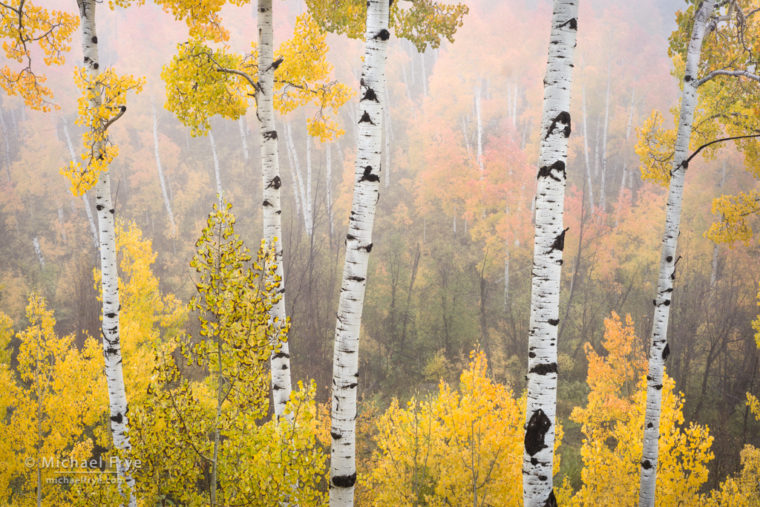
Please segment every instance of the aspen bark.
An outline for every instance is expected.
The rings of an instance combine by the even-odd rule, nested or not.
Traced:
[[[594,202],[591,169],[589,157],[588,135],[587,120],[586,100],[585,87],[582,87],[582,119],[584,143],[584,158],[586,174],[589,199],[589,210],[593,216],[595,203]]]
[[[663,382],[664,364],[669,354],[667,331],[670,307],[675,277],[677,240],[679,234],[684,182],[694,112],[698,102],[696,83],[702,44],[706,31],[707,24],[715,5],[715,0],[705,0],[696,12],[687,54],[677,134],[667,203],[665,228],[662,240],[661,257],[656,297],[653,302],[655,307],[650,345],[643,450],[640,472],[640,507],[650,507],[655,505],[656,475],[658,464],[658,449],[660,414]]]
[[[386,52],[390,35],[388,28],[389,0],[369,0],[367,4],[367,19],[364,55],[360,85],[360,105],[357,125],[359,130],[352,206],[349,221],[349,229],[346,239],[346,250],[336,327],[333,366],[332,400],[330,496],[330,503],[332,507],[353,505],[354,487],[356,481],[355,436],[356,404],[359,372],[358,355],[359,335],[366,283],[369,255],[372,248],[372,233],[376,203],[379,197],[381,152]]]
[[[241,144],[244,156],[244,160],[247,161],[249,160],[249,153],[247,141],[247,135],[246,131],[247,129],[245,121],[245,116],[241,116],[238,120],[239,131],[241,139]]]
[[[334,229],[333,215],[332,192],[331,186],[332,176],[332,165],[331,144],[325,144],[325,167],[326,203],[330,241],[332,244],[332,240]]]
[[[632,126],[635,100],[635,90],[632,90],[628,116],[626,126],[626,130],[624,147],[627,148]],[[625,154],[623,157],[622,173],[620,186],[618,194],[618,205],[621,206],[628,175],[628,171],[627,166],[628,158]],[[616,228],[619,223],[619,211],[616,215]]]
[[[605,98],[605,111],[602,136],[601,163],[601,179],[600,188],[599,207],[603,213],[606,209],[606,193],[607,159],[607,144],[608,134],[609,114],[610,92],[611,79],[608,71],[607,84]]]
[[[528,384],[523,466],[523,498],[525,507],[544,506],[557,506],[553,489],[553,471],[557,378],[557,335],[559,320],[559,299],[562,257],[565,237],[563,214],[568,139],[571,131],[570,98],[574,49],[576,44],[578,0],[554,0],[546,76],[544,80],[544,108],[542,118],[538,178],[537,182],[535,231],[529,336]]]
[[[258,63],[260,88],[257,94],[258,114],[260,121],[260,138],[263,186],[263,234],[268,248],[274,247],[276,268],[274,276],[280,280],[278,291],[280,297],[270,311],[270,318],[283,326],[286,321],[285,292],[280,199],[282,182],[280,175],[278,156],[278,136],[274,120],[274,89],[272,0],[258,0],[258,9],[259,56]],[[290,397],[291,391],[290,360],[288,342],[284,341],[273,353],[270,360],[272,383],[273,408],[276,418],[284,416],[285,406]]]
[[[169,218],[172,234],[176,233],[176,225],[166,184],[160,157],[158,135],[158,122],[157,113],[153,105],[153,128],[154,150],[157,168],[163,198],[166,210]]]
[[[102,334],[104,353],[105,373],[109,398],[111,431],[114,447],[119,451],[129,451],[131,447],[128,435],[128,405],[123,377],[119,319],[120,306],[119,302],[115,231],[115,212],[112,202],[109,171],[102,171],[95,186],[95,195],[99,229],[102,297]],[[84,63],[89,77],[93,82],[97,79],[99,72],[98,43],[95,19],[96,0],[78,0],[81,22]],[[116,466],[120,492],[127,498],[129,507],[136,506],[135,483],[127,462],[117,456]],[[99,96],[95,95],[88,105],[92,108],[100,107]],[[103,147],[95,146],[97,152]]]
[[[220,167],[216,147],[215,139],[211,130],[209,130],[208,137],[212,153],[212,159],[213,161],[216,191],[219,205],[221,206],[223,198],[223,189],[221,181],[220,172]]]

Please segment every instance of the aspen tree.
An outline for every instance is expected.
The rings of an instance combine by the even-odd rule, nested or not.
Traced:
[[[556,417],[557,363],[557,336],[559,321],[559,294],[562,258],[566,231],[563,227],[563,213],[568,139],[571,131],[570,96],[574,49],[576,44],[578,0],[555,0],[554,5],[546,76],[544,80],[544,109],[542,119],[538,178],[535,205],[535,231],[529,336],[528,384],[523,466],[523,499],[526,507],[556,505],[552,482]]]

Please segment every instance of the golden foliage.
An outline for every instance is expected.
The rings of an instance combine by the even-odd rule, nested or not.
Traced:
[[[588,376],[589,393],[587,407],[575,407],[570,419],[582,425],[583,440],[581,455],[584,467],[581,474],[583,486],[575,493],[566,482],[557,495],[558,503],[564,505],[632,505],[638,502],[639,473],[642,450],[642,431],[645,411],[647,385],[644,377],[646,362],[642,352],[634,348],[637,341],[630,315],[623,322],[614,312],[611,318],[605,320],[605,336],[602,345],[607,352],[606,357],[598,353],[587,343],[586,352],[589,363]],[[707,463],[714,457],[710,449],[713,439],[707,427],[694,424],[684,425],[683,406],[683,395],[676,392],[674,380],[665,375],[662,391],[659,450],[660,461],[658,468],[656,497],[658,505],[698,504],[699,492],[708,475]]]

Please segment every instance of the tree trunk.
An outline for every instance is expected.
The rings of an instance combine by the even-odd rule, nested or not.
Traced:
[[[82,199],[93,239],[94,248],[98,249],[99,245],[98,233],[89,201],[86,193],[83,193]],[[63,117],[63,131],[72,162],[76,162],[77,158],[73,148],[67,125],[67,121]]]
[[[476,126],[476,136],[477,160],[480,172],[481,181],[484,177],[483,144],[482,141],[482,129],[481,106],[481,86],[480,81],[475,90],[475,104]]]
[[[688,155],[693,116],[698,102],[697,91],[695,86],[701,53],[701,48],[708,20],[714,8],[715,0],[705,0],[696,12],[686,61],[677,136],[667,203],[665,230],[663,235],[661,257],[650,346],[647,382],[647,398],[640,482],[639,507],[655,506],[656,473],[658,464],[658,448],[660,413],[663,381],[664,363],[669,353],[667,341],[667,329],[676,268],[676,251],[679,232],[685,171],[684,163]]]
[[[95,186],[96,207],[100,234],[99,248],[101,265],[102,307],[102,334],[104,353],[105,373],[109,397],[111,431],[114,447],[120,451],[129,451],[131,446],[128,436],[128,406],[122,370],[122,360],[120,338],[118,281],[114,217],[115,211],[112,203],[109,171],[102,171]],[[81,20],[83,57],[89,78],[93,81],[97,79],[99,72],[98,43],[95,20],[96,0],[78,0]],[[136,506],[136,500],[134,492],[135,484],[127,463],[117,457],[116,466],[120,492],[127,497],[129,506]],[[99,95],[95,94],[89,101],[88,107],[95,109],[101,107]],[[97,144],[94,149],[98,152],[103,148]]]
[[[593,190],[591,170],[589,155],[588,136],[587,119],[586,100],[585,87],[582,87],[582,114],[584,145],[584,158],[586,173],[589,202],[589,209],[592,216],[594,213],[594,207],[595,205],[593,195]]]
[[[332,240],[334,231],[333,214],[333,209],[331,185],[332,177],[332,165],[331,144],[325,144],[325,168],[326,202],[328,225],[330,243],[332,246]]]
[[[159,152],[158,129],[158,124],[157,113],[154,106],[153,108],[153,127],[154,149],[160,185],[161,185],[162,194],[166,210],[169,218],[172,234],[176,233],[176,225],[173,214],[165,180]]]
[[[241,144],[244,156],[244,160],[247,161],[249,160],[249,153],[247,141],[247,135],[246,131],[247,129],[245,120],[245,116],[241,116],[238,120],[238,123],[241,140]]]
[[[312,171],[311,148],[311,137],[307,133],[306,138],[306,164],[305,197],[305,204],[304,209],[307,213],[308,221],[306,224],[306,231],[310,240],[313,236],[314,224],[314,201],[312,195]]]
[[[607,159],[607,142],[608,136],[609,114],[610,92],[611,79],[608,68],[608,75],[606,92],[605,97],[605,111],[602,135],[601,164],[601,177],[600,188],[599,207],[603,213],[606,209],[606,193]]]
[[[712,256],[711,269],[710,284],[711,290],[715,288],[717,282],[719,263],[719,246],[716,242],[713,247],[713,252]],[[724,187],[725,183],[726,173],[726,165],[724,161],[722,168],[721,180],[720,185],[720,190],[722,191]]]
[[[554,450],[557,377],[557,335],[559,320],[559,294],[564,243],[563,213],[568,139],[571,131],[570,100],[573,54],[576,43],[578,0],[554,0],[546,76],[544,80],[544,109],[542,119],[536,202],[536,217],[529,334],[529,364],[526,418],[525,447],[523,462],[523,495],[525,507],[556,505],[553,489],[552,471]]]
[[[633,119],[635,99],[635,90],[632,90],[628,117],[626,126],[626,130],[624,148],[627,149],[630,136]],[[624,151],[623,158],[622,173],[620,186],[618,196],[618,206],[621,207],[628,174],[627,166],[628,158]],[[616,213],[615,224],[616,228],[619,224],[619,212]]]
[[[390,186],[391,156],[391,136],[392,132],[391,121],[390,107],[386,107],[389,103],[389,95],[386,82],[384,98],[386,106],[384,110],[385,115],[384,120],[384,146],[385,164],[382,169],[385,174],[384,181],[386,189]]]
[[[281,297],[271,308],[270,317],[281,325],[286,323],[284,271],[282,265],[283,257],[280,198],[281,178],[279,173],[277,132],[274,121],[274,89],[272,0],[259,0],[258,7],[259,55],[258,62],[260,90],[257,95],[258,115],[260,119],[261,151],[263,186],[263,233],[267,248],[274,248],[276,267],[274,277],[280,280],[278,292]],[[278,418],[284,415],[284,410],[291,393],[290,360],[288,344],[286,340],[273,352],[270,361],[274,415]],[[271,279],[266,281],[272,283]]]
[[[376,204],[379,197],[382,129],[386,52],[390,35],[388,30],[389,0],[369,0],[367,6],[367,24],[360,90],[360,112],[358,123],[360,134],[358,140],[353,199],[346,242],[346,250],[336,327],[333,366],[332,404],[330,498],[331,507],[353,505],[354,485],[356,481],[355,452],[355,427],[358,378],[358,344],[367,273],[369,254],[372,248],[372,232]]]
[[[210,129],[208,133],[208,138],[210,143],[214,168],[214,172],[216,188],[217,198],[220,207],[223,199],[223,189],[221,181],[220,173],[220,169],[215,140],[213,134]]]

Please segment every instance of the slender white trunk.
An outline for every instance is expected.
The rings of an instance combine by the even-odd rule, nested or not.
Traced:
[[[311,137],[307,133],[306,138],[306,176],[305,185],[306,189],[305,194],[305,198],[306,206],[304,207],[308,220],[306,224],[306,231],[309,238],[312,238],[314,227],[314,221],[313,217],[314,211],[314,202],[312,196],[312,171],[311,148]]]
[[[44,269],[45,263],[44,258],[41,249],[38,237],[35,236],[32,241],[34,251],[39,263],[42,269],[43,267]]]
[[[94,247],[97,249],[99,245],[98,233],[89,201],[86,193],[83,193],[82,199],[93,239]],[[64,135],[70,155],[72,161],[77,163],[78,159],[74,151],[69,133],[66,119],[62,117]]]
[[[325,144],[325,168],[326,174],[325,178],[326,194],[326,203],[328,219],[329,235],[331,239],[334,232],[333,214],[332,193],[331,189],[332,173],[332,165],[331,144]]]
[[[582,120],[584,144],[584,159],[586,172],[588,193],[589,197],[589,206],[592,216],[594,212],[594,205],[593,190],[591,170],[589,155],[588,136],[587,119],[586,100],[585,87],[582,87]]]
[[[346,250],[336,327],[333,366],[332,401],[330,497],[331,506],[353,506],[354,485],[356,481],[355,450],[355,422],[357,410],[356,404],[359,372],[358,351],[360,326],[366,283],[369,255],[372,248],[372,232],[376,204],[379,197],[382,129],[386,53],[390,34],[388,30],[389,0],[368,0],[364,56],[360,86],[360,112],[358,123],[360,134],[357,146],[353,199],[346,242]]]
[[[109,171],[102,171],[95,186],[95,193],[100,239],[99,249],[101,266],[102,306],[102,334],[104,353],[105,373],[109,398],[111,431],[114,447],[120,451],[129,451],[131,447],[128,435],[128,406],[122,370],[122,359],[120,342],[118,281],[114,217],[115,211],[112,203]],[[81,21],[83,57],[89,78],[94,81],[99,74],[98,41],[95,20],[96,0],[78,0]],[[130,472],[128,463],[117,457],[117,476],[121,493],[127,497],[130,507],[136,505],[134,480]],[[88,106],[92,108],[100,108],[99,94],[90,99]],[[102,147],[98,145],[94,148],[98,153]]]
[[[7,179],[8,183],[12,182],[11,181],[11,175],[10,168],[11,164],[10,159],[10,132],[7,127],[5,122],[4,117],[2,110],[0,110],[0,135],[1,133],[3,138],[4,144],[4,157]]]
[[[311,221],[310,216],[311,208],[309,194],[311,190],[307,190],[308,182],[305,185],[301,174],[300,163],[293,139],[291,126],[288,122],[285,127],[286,131],[286,142],[290,164],[295,176],[296,187],[295,192],[298,196],[296,199],[297,203],[300,201],[300,207],[302,214],[305,232],[310,236],[310,225]]]
[[[158,135],[158,124],[157,113],[153,105],[153,128],[154,150],[158,174],[165,206],[169,219],[172,234],[176,233],[176,226],[167,189],[160,157]]]
[[[647,381],[647,397],[640,481],[639,507],[650,507],[655,505],[656,475],[658,464],[658,442],[664,367],[669,351],[667,340],[667,329],[677,261],[676,257],[677,241],[679,233],[684,181],[693,117],[698,101],[696,82],[703,39],[705,35],[707,23],[715,4],[715,0],[705,0],[696,12],[687,54],[677,135],[669,188],[657,291],[654,301],[655,307],[650,345]]]
[[[59,224],[59,230],[61,234],[61,238],[65,244],[67,241],[67,235],[65,229],[65,224],[63,208],[59,206],[57,211],[57,215]]]
[[[405,90],[410,103],[413,103],[409,80],[407,75],[406,66],[402,62],[401,66],[402,74],[402,79],[404,83],[405,87]]]
[[[506,254],[504,266],[504,307],[505,311],[508,307],[509,299],[509,291],[510,269],[510,260],[509,241],[507,241],[505,245],[505,250]]]
[[[211,149],[214,168],[214,175],[215,177],[216,191],[220,207],[223,199],[223,189],[221,181],[220,172],[220,167],[217,153],[215,140],[213,134],[211,130],[208,131],[208,137]]]
[[[628,117],[626,126],[626,130],[624,148],[627,149],[631,131],[633,119],[635,98],[635,90],[632,90]],[[622,201],[626,185],[626,181],[628,177],[628,171],[627,166],[628,158],[624,151],[623,160],[621,181],[618,196],[618,202],[619,206],[622,205]],[[619,223],[619,211],[616,215],[616,228]]]
[[[384,109],[385,116],[384,119],[384,147],[385,163],[383,169],[385,175],[384,180],[385,186],[387,189],[390,185],[391,163],[391,136],[392,132],[390,107],[386,105],[390,104],[387,83],[386,82],[384,99],[386,106]]]
[[[463,137],[465,142],[465,146],[468,158],[471,159],[472,157],[472,149],[470,141],[468,128],[467,125],[468,121],[467,117],[462,117],[462,129]]]
[[[287,128],[285,129],[286,135],[286,151],[288,158],[288,166],[290,177],[293,187],[293,193],[295,204],[295,211],[296,217],[300,216],[305,222],[304,213],[302,209],[301,200],[298,181],[294,167],[296,163],[294,159],[293,150],[290,149],[290,143],[287,134]]]
[[[263,185],[263,233],[267,246],[275,249],[275,259],[276,267],[274,276],[280,280],[278,291],[281,297],[271,308],[270,317],[283,325],[286,321],[284,270],[282,266],[283,256],[281,218],[280,190],[282,183],[279,170],[277,133],[274,120],[274,88],[272,0],[258,0],[259,57],[258,62],[260,90],[257,97],[258,113],[260,121],[262,171]],[[286,340],[271,357],[270,362],[272,381],[273,410],[277,418],[282,417],[291,393],[290,360],[288,344]]]
[[[479,167],[481,181],[484,177],[484,168],[483,153],[482,132],[481,105],[481,84],[479,83],[475,90],[475,104],[476,126],[476,137],[477,159]]]
[[[544,80],[544,107],[542,119],[536,202],[536,214],[529,336],[528,384],[523,467],[523,495],[525,507],[556,505],[553,489],[553,465],[555,430],[557,375],[557,335],[559,320],[559,300],[562,257],[565,235],[563,216],[568,138],[571,132],[570,99],[574,48],[576,44],[578,0],[554,0],[546,76]]]
[[[425,56],[424,52],[419,52],[420,67],[421,79],[423,90],[423,95],[425,98],[428,94],[427,81],[427,72],[425,66]]]
[[[611,78],[608,71],[607,85],[605,99],[605,112],[602,136],[601,165],[601,179],[600,188],[599,207],[603,213],[606,209],[606,184],[607,162],[607,141],[609,117],[610,88],[611,82]]]
[[[240,132],[241,142],[242,147],[245,161],[249,161],[249,153],[247,141],[247,135],[246,131],[247,129],[245,120],[245,116],[241,116],[238,120],[239,132]]]
[[[713,247],[713,252],[712,256],[711,269],[710,284],[711,290],[715,288],[717,281],[718,272],[719,250],[719,246],[716,242]],[[725,184],[726,170],[726,165],[725,160],[722,167],[721,181],[720,184],[720,191],[722,192]]]

